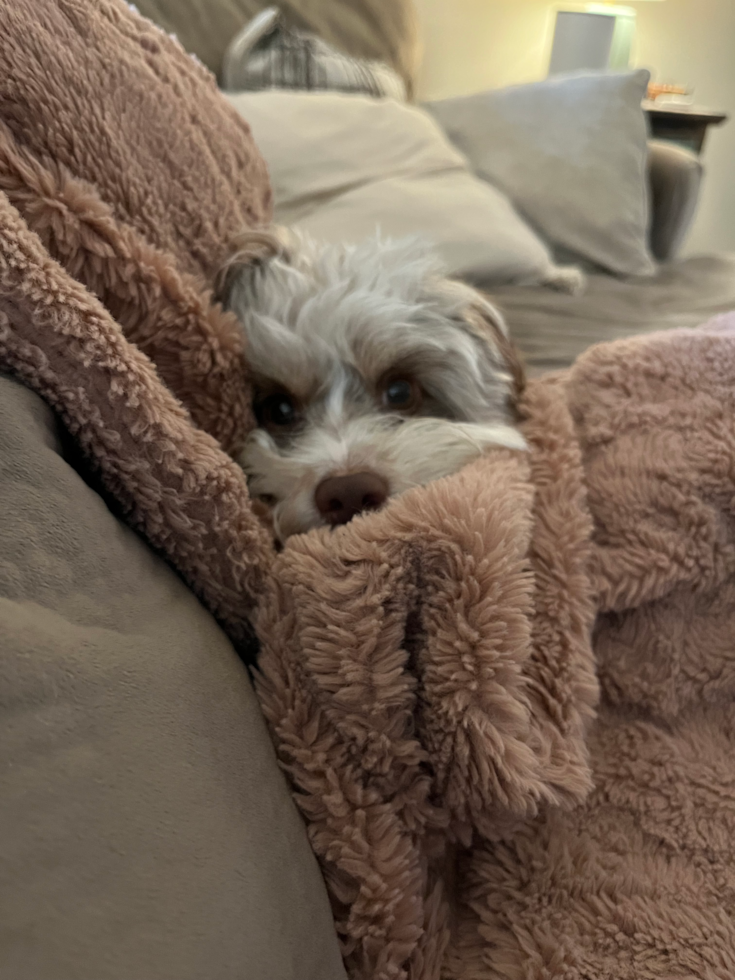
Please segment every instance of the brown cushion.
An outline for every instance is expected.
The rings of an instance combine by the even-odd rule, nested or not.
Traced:
[[[348,54],[381,60],[393,67],[405,79],[408,89],[412,90],[418,65],[419,35],[413,0],[333,0],[316,4],[307,0],[287,0],[274,4],[266,0],[139,0],[137,6],[140,12],[176,35],[187,50],[195,53],[216,75],[220,74],[224,52],[236,33],[263,8],[274,5],[280,7],[288,24],[312,31]]]
[[[342,980],[344,975],[323,883],[273,753],[246,672],[218,626],[168,566],[111,514],[104,502],[63,457],[68,448],[50,410],[34,394],[6,377],[0,377],[0,848],[0,976],[20,980],[127,980],[243,978],[250,980]]]

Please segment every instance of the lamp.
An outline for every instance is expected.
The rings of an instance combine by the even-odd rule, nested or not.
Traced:
[[[628,66],[635,29],[635,11],[632,7],[616,5],[612,2],[590,3],[570,9],[557,8],[556,19],[549,69],[549,75],[581,69],[623,69]]]

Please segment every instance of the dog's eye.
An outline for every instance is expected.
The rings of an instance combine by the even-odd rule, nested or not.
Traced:
[[[399,411],[408,411],[417,409],[421,400],[421,393],[417,384],[411,380],[399,378],[389,380],[385,385],[382,396],[383,405],[387,408]]]
[[[264,427],[272,426],[281,428],[293,426],[299,417],[295,401],[286,393],[277,393],[266,398],[255,406],[256,416],[260,425]]]

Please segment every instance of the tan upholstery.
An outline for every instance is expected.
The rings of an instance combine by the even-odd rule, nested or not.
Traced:
[[[159,980],[341,980],[344,976],[323,882],[269,740],[243,664],[216,623],[172,569],[114,515],[69,462],[80,459],[49,408],[34,393],[0,375],[0,976],[5,980]]]

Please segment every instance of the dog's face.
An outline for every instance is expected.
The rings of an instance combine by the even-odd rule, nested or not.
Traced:
[[[281,540],[319,525],[344,524],[360,511],[378,508],[391,496],[454,472],[492,445],[523,449],[525,443],[514,425],[513,402],[521,381],[501,317],[488,301],[470,287],[443,278],[431,253],[414,240],[389,242],[373,239],[358,246],[320,245],[304,237],[283,242],[258,232],[245,238],[245,252],[228,268],[223,294],[227,306],[237,314],[247,336],[247,356],[253,375],[257,424],[240,458],[253,496],[269,507],[275,534]]]

